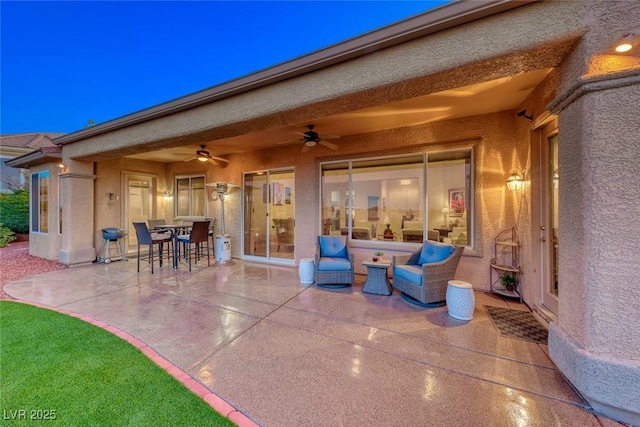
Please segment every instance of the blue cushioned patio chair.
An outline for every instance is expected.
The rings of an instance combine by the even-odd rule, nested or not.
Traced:
[[[354,280],[354,257],[348,245],[346,236],[328,235],[318,236],[315,259],[315,282],[318,286],[326,288],[336,288],[347,287],[353,284]]]
[[[454,279],[455,274],[459,261],[464,250],[463,246],[454,246],[435,242],[427,241],[419,251],[406,255],[395,255],[392,260],[393,278],[393,287],[401,292],[402,298],[411,303],[424,307],[435,307],[445,305],[448,281]]]

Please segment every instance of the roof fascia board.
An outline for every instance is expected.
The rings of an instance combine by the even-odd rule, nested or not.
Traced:
[[[37,165],[45,163],[58,161],[61,157],[61,147],[44,147],[41,149],[18,157],[5,161],[5,165],[15,168],[22,168],[27,169],[31,166]]]
[[[53,144],[64,145],[139,123],[158,118],[226,98],[337,64],[387,48],[492,15],[539,1],[540,0],[487,0],[465,1],[459,0],[398,22],[313,52],[239,78],[119,118],[52,139]]]

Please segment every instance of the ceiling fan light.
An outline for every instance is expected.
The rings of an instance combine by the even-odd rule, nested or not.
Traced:
[[[197,159],[202,162],[206,162],[208,159],[208,158],[203,156],[199,156]]]
[[[308,141],[306,141],[305,144],[310,147],[314,147],[316,145],[316,141],[310,140]]]

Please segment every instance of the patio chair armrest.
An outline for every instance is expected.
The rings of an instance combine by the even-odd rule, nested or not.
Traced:
[[[400,255],[393,255],[392,258],[392,266],[401,265],[406,265],[408,261],[411,256],[411,254],[402,254]]]
[[[464,250],[463,246],[456,246],[454,251],[443,261],[422,264],[422,268],[423,284],[430,280],[435,276],[442,274],[450,274],[452,279],[455,274],[459,261]]]

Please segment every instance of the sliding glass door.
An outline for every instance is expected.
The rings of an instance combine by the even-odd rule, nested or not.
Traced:
[[[286,169],[246,173],[244,177],[244,232],[243,253],[244,257],[255,257],[276,260],[290,260],[294,263],[295,237],[295,206],[294,173],[293,169]]]

